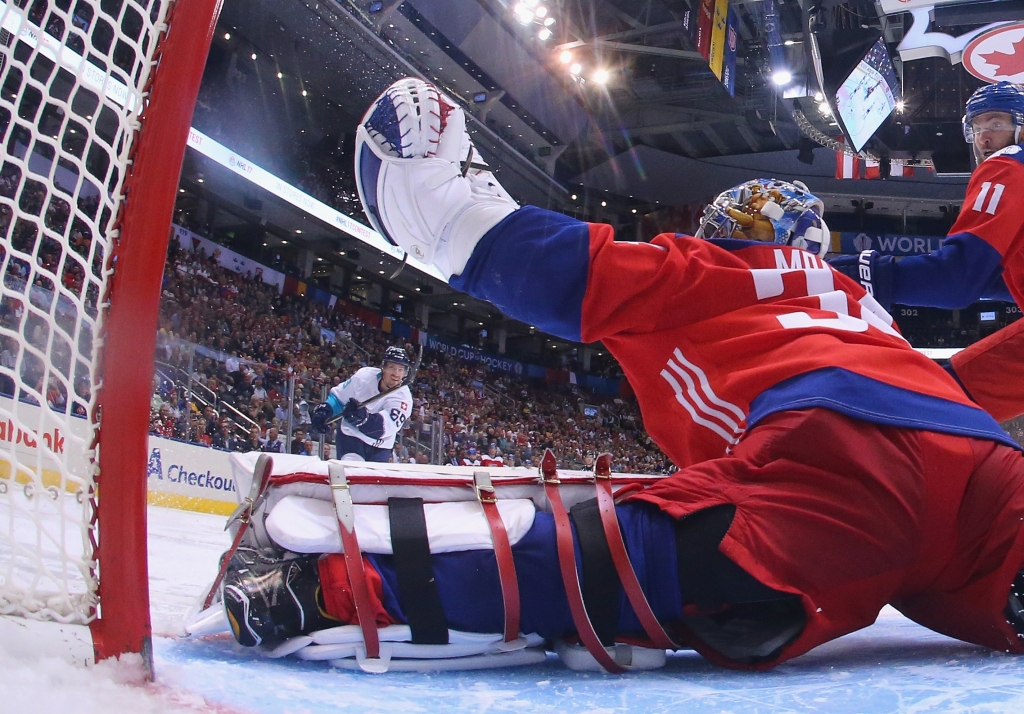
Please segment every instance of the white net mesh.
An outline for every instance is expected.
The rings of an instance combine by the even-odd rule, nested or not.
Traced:
[[[94,618],[96,606],[94,488],[93,474],[99,425],[95,407],[102,374],[97,358],[128,156],[139,126],[138,117],[169,0],[0,0],[0,130],[4,153],[0,176],[0,614],[84,624]]]

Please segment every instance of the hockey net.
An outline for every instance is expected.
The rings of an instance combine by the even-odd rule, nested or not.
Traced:
[[[90,626],[98,657],[146,649],[149,631],[145,551],[145,446],[152,365],[157,302],[175,188],[195,95],[207,52],[216,3],[201,0],[0,0],[0,126],[4,150],[0,179],[0,615]],[[180,106],[160,117],[157,98],[161,83],[173,86]],[[176,61],[168,50],[174,35],[189,48]],[[164,146],[147,157],[141,149],[148,140]],[[145,173],[153,160],[166,162],[161,171]],[[119,601],[143,599],[124,612]],[[112,621],[120,632],[99,626]],[[124,338],[137,330],[136,343]]]

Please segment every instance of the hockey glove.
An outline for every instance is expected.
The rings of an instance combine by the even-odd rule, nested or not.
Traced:
[[[357,129],[355,167],[358,191],[364,210],[374,227],[389,241],[406,250],[413,259],[436,266],[446,280],[462,272],[481,237],[519,207],[488,171],[477,167],[486,166],[475,150],[467,132],[464,111],[430,84],[413,77],[394,82],[370,107]]]
[[[885,310],[890,310],[892,298],[892,273],[893,257],[886,255],[880,255],[877,251],[867,250],[857,255],[842,255],[831,258],[827,261],[832,268],[859,283]]]
[[[365,424],[369,418],[368,410],[363,406],[361,406],[358,400],[351,397],[342,412],[342,416],[343,420],[358,428]]]
[[[311,422],[310,425],[310,433],[315,436],[326,435],[330,429],[327,422],[334,414],[332,407],[327,401],[316,406],[312,411],[310,415]]]

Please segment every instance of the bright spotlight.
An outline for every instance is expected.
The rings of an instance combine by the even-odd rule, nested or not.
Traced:
[[[562,64],[568,64],[572,61],[573,57],[572,53],[568,49],[561,52],[559,58]]]
[[[540,18],[544,18],[548,13],[548,9],[544,6],[536,7],[535,13],[536,17]]]
[[[256,53],[252,53],[251,55],[251,59],[255,61],[257,59],[257,55]]]
[[[529,8],[531,8],[535,7],[539,4],[539,0],[524,0],[524,4]]]
[[[604,69],[598,69],[594,74],[592,78],[594,82],[603,85],[607,83],[609,78],[609,72]]]
[[[582,70],[582,65],[579,63],[574,63],[570,66],[569,70],[571,74],[576,75],[580,74]]]
[[[554,25],[555,23],[555,18],[553,17],[547,17],[544,21],[544,23],[543,23],[545,27],[550,27]]]
[[[814,100],[817,102],[822,102],[824,99],[824,95],[820,92],[816,92],[814,96]]]
[[[230,40],[231,38],[231,34],[229,33],[225,33],[224,38],[226,40]]]
[[[277,78],[280,79],[284,78],[283,77],[283,73],[279,72],[277,74]]]
[[[905,104],[903,100],[899,100],[896,104],[896,111],[901,113],[903,112],[905,108]]]
[[[301,95],[305,98],[308,94],[307,90],[302,90]]]
[[[546,27],[540,30],[538,34],[539,39],[543,40],[547,40],[552,36],[552,32]]]
[[[776,85],[781,86],[788,84],[792,81],[792,76],[790,72],[786,70],[777,70],[772,75],[772,80]]]
[[[820,113],[825,116],[830,116],[832,113],[831,107],[825,102],[821,102],[818,106]]]

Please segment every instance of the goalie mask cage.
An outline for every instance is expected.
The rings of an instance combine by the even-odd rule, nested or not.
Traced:
[[[220,5],[220,0],[0,0],[0,127],[4,150],[0,179],[0,564],[0,615],[88,627],[96,659],[137,651],[151,667],[146,527],[147,442],[158,302],[177,184],[192,113]]]

